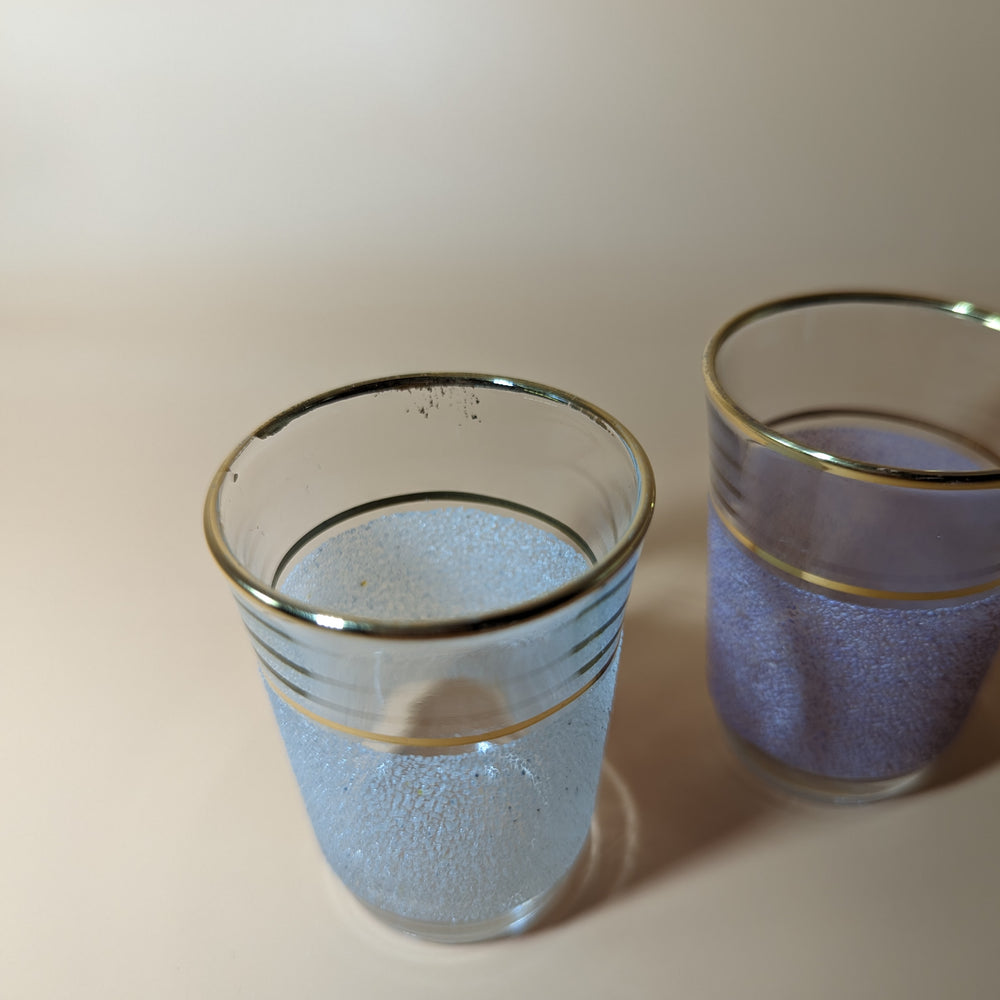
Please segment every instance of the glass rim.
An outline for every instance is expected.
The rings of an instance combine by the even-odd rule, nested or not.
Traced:
[[[731,337],[757,321],[796,310],[839,304],[864,304],[906,307],[944,313],[973,322],[1000,335],[1000,314],[980,308],[967,301],[954,301],[906,293],[874,290],[833,290],[771,300],[753,307],[732,318],[711,337],[703,355],[703,376],[710,401],[749,437],[764,446],[834,475],[897,487],[962,490],[1000,487],[1000,468],[974,471],[933,471],[868,463],[810,448],[782,435],[738,405],[723,386],[717,370],[719,353]]]
[[[635,436],[619,421],[605,411],[575,395],[538,382],[487,374],[459,372],[431,372],[396,375],[358,381],[317,394],[276,414],[243,439],[228,455],[211,479],[203,510],[203,528],[210,552],[233,586],[269,610],[329,630],[386,638],[410,639],[450,637],[500,629],[541,617],[606,584],[626,565],[640,547],[652,517],[655,501],[655,482],[651,462]],[[225,539],[220,508],[221,491],[239,457],[254,441],[269,438],[300,417],[328,405],[359,396],[430,386],[466,387],[522,393],[569,407],[611,432],[624,447],[634,463],[638,488],[636,499],[627,529],[609,552],[572,580],[531,600],[481,615],[413,621],[387,620],[355,616],[344,617],[286,595],[249,571],[235,555]]]

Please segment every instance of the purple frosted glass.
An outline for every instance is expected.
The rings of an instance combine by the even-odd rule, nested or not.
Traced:
[[[1000,644],[1000,594],[952,606],[881,607],[856,604],[807,590],[760,562],[736,541],[711,511],[709,521],[709,684],[719,715],[734,733],[792,767],[836,778],[852,780],[880,779],[908,774],[932,760],[955,735]]]
[[[811,587],[779,572],[749,552],[711,511],[709,519],[709,684],[719,715],[734,734],[789,766],[831,778],[860,781],[885,779],[910,774],[930,762],[955,736],[1000,645],[1000,593],[942,601],[857,600]],[[798,432],[796,438],[810,447],[873,462],[925,468],[970,469],[980,465],[937,442],[926,442],[886,432],[837,427]]]

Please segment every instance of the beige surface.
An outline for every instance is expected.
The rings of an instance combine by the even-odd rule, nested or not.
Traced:
[[[731,312],[777,294],[845,284],[897,287],[1000,305],[997,6],[989,0],[942,3],[547,3],[58,3],[0,2],[0,466],[3,478],[3,696],[0,700],[0,997],[351,997],[996,997],[1000,976],[1000,679],[994,675],[936,787],[913,797],[857,811],[818,810],[771,797],[737,769],[714,726],[703,683],[705,449],[699,361],[704,340]],[[565,918],[522,939],[452,949],[406,940],[371,923],[324,872],[232,603],[200,537],[200,504],[214,466],[243,433],[286,404],[357,377],[432,368],[496,371],[546,381],[588,397],[626,421],[650,450],[661,500],[635,584],[602,795],[596,863]]]

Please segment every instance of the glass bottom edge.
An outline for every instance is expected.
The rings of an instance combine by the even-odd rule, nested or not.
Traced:
[[[756,776],[777,790],[818,803],[833,805],[862,805],[900,796],[917,790],[925,785],[933,769],[934,761],[930,762],[911,772],[902,775],[881,779],[841,779],[828,777],[799,769],[778,760],[736,734],[723,725],[723,729],[738,759]]]
[[[590,835],[567,872],[551,887],[497,916],[483,920],[459,922],[424,920],[409,918],[375,906],[355,896],[359,905],[382,924],[397,931],[426,941],[445,944],[463,944],[481,942],[521,934],[533,927],[554,908],[570,885],[574,874],[588,850]]]

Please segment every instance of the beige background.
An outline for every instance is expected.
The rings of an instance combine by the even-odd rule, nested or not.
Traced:
[[[0,734],[0,997],[768,997],[994,998],[1000,978],[1000,678],[993,677],[934,788],[894,803],[838,813],[776,799],[742,775],[716,731],[703,686],[705,448],[699,362],[706,337],[732,313],[773,295],[844,285],[896,287],[999,306],[1000,10],[992,0],[802,3],[732,0],[654,2],[148,2],[0,2],[0,456],[3,526]],[[543,380],[586,396],[623,419],[649,448],[661,498],[635,586],[603,790],[598,860],[565,918],[522,939],[451,949],[412,941],[375,926],[324,873],[231,601],[201,539],[200,504],[214,466],[242,434],[288,403],[357,378],[428,368],[485,370]]]

